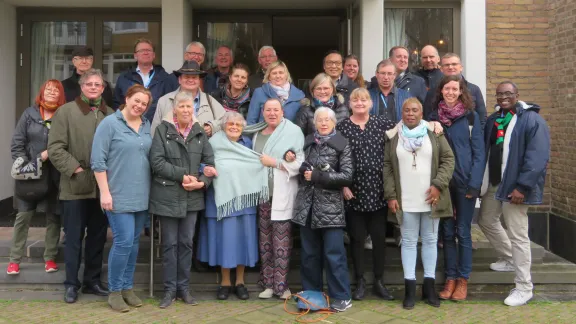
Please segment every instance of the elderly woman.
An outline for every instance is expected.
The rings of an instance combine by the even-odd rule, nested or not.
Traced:
[[[232,67],[228,82],[224,86],[212,92],[211,96],[220,103],[226,111],[239,112],[245,119],[250,105],[251,90],[248,86],[248,79],[250,74],[249,69],[245,64],[237,63]]]
[[[372,252],[373,256],[374,290],[375,294],[387,300],[392,300],[393,298],[384,285],[382,278],[384,271],[386,244],[386,204],[383,191],[384,182],[382,172],[382,166],[384,161],[385,131],[394,127],[395,123],[383,116],[373,116],[369,114],[372,104],[369,92],[363,88],[357,88],[351,93],[350,100],[353,115],[338,124],[337,129],[349,141],[354,158],[355,174],[352,185],[344,188],[344,198],[347,202],[348,220],[348,228],[351,238],[351,249],[357,284],[352,299],[361,300],[365,297],[366,282],[364,277],[365,253],[364,248],[367,232],[371,235],[373,246]]]
[[[45,271],[49,273],[59,271],[55,260],[58,250],[58,244],[60,236],[60,220],[57,196],[58,191],[59,173],[50,162],[47,148],[48,138],[52,117],[58,108],[65,103],[65,96],[63,87],[60,81],[52,79],[44,83],[36,97],[34,105],[26,109],[17,123],[12,139],[11,154],[17,168],[12,172],[15,179],[15,198],[17,213],[13,231],[12,246],[10,253],[10,260],[6,271],[8,275],[19,275],[19,266],[26,244],[30,222],[37,210],[45,212],[46,216],[45,251],[44,250]]]
[[[423,111],[421,103],[415,98],[410,98],[402,104],[402,120],[397,127],[386,132],[387,138],[384,161],[384,196],[387,200],[389,211],[395,214],[401,226],[402,239],[401,252],[405,283],[405,297],[403,303],[404,309],[413,309],[415,304],[417,248],[419,233],[422,239],[422,261],[424,269],[424,283],[422,289],[422,299],[431,306],[439,307],[440,303],[434,288],[437,257],[437,232],[440,218],[454,216],[448,186],[454,170],[454,156],[445,136],[433,132],[434,128],[422,119]]]
[[[152,101],[152,94],[143,85],[134,85],[126,91],[126,102],[112,115],[105,118],[97,128],[92,146],[91,164],[100,192],[100,204],[107,216],[113,235],[113,241],[108,260],[109,305],[114,311],[126,312],[130,310],[129,306],[138,307],[142,306],[142,301],[133,293],[133,280],[139,246],[139,238],[148,215],[150,187],[150,170],[149,155],[152,139],[150,135],[150,123],[143,115]]]
[[[300,226],[300,235],[302,248],[301,273],[303,290],[323,291],[323,264],[326,263],[326,274],[328,285],[328,293],[332,309],[342,312],[351,307],[349,276],[346,254],[343,238],[343,228],[346,226],[342,188],[352,185],[353,175],[353,162],[351,150],[348,140],[335,130],[335,126],[337,121],[335,111],[326,107],[319,107],[314,114],[314,120],[316,131],[306,137],[304,146],[305,160],[300,168],[301,180],[296,199],[297,207],[292,222]]]
[[[359,71],[360,62],[358,57],[353,54],[349,54],[351,55],[346,56],[344,60],[344,72],[350,80],[356,83],[360,87],[365,88],[369,88],[370,82],[365,80],[362,75]]]
[[[252,205],[236,210],[218,218],[215,195],[215,188],[221,190],[231,183],[230,178],[225,176],[218,178],[219,174],[242,174],[248,172],[254,168],[265,175],[266,171],[259,161],[257,154],[251,150],[252,140],[246,136],[242,136],[242,132],[246,125],[244,118],[240,113],[231,111],[226,113],[221,122],[221,127],[224,131],[225,137],[221,132],[212,139],[215,161],[215,168],[207,166],[203,169],[203,173],[210,177],[216,176],[212,186],[208,189],[206,202],[206,210],[201,220],[199,235],[200,235],[198,251],[200,261],[207,262],[212,266],[220,266],[222,278],[217,293],[218,300],[227,300],[232,289],[230,274],[232,268],[236,270],[234,290],[238,298],[244,300],[249,298],[248,291],[244,284],[244,271],[246,266],[253,268],[258,260],[258,232],[256,216],[258,200],[252,200]],[[252,157],[253,163],[248,166],[238,163],[239,159],[226,160],[224,145],[231,145],[231,143],[239,144],[236,148]]]
[[[292,122],[295,121],[300,106],[300,102],[304,97],[304,93],[293,85],[288,69],[285,63],[281,61],[277,61],[270,64],[265,74],[262,87],[256,89],[253,94],[247,117],[248,126],[254,124],[264,121],[263,108],[264,103],[269,99],[273,98],[279,100],[282,106],[284,113],[284,117]]]
[[[301,102],[301,106],[297,116],[296,123],[302,130],[305,136],[315,133],[315,123],[313,119],[316,110],[320,107],[326,107],[332,109],[335,113],[337,123],[349,117],[349,111],[347,105],[346,107],[344,97],[336,92],[335,84],[330,76],[324,73],[320,73],[314,78],[310,84],[310,93],[312,94],[312,98],[304,98]]]
[[[189,292],[190,271],[192,263],[193,240],[198,212],[205,208],[204,189],[211,183],[211,179],[198,172],[201,164],[214,166],[214,159],[208,138],[201,125],[197,123],[194,114],[194,96],[187,92],[181,92],[175,95],[173,113],[168,114],[157,128],[154,135],[150,152],[150,156],[153,178],[150,195],[150,212],[159,216],[160,220],[162,238],[164,295],[158,307],[167,309],[177,297],[183,300],[187,305],[197,305],[196,301]]]
[[[445,288],[438,296],[442,299],[449,299],[458,301],[465,300],[467,296],[467,284],[472,267],[472,252],[471,225],[477,199],[481,188],[485,162],[484,139],[478,115],[474,110],[474,103],[463,79],[457,76],[446,76],[440,81],[436,96],[439,120],[445,130],[446,137],[455,156],[455,168],[452,180],[450,184],[450,191],[455,213],[454,217],[444,218],[440,224],[444,248],[445,275],[446,279]],[[456,245],[456,237],[458,241],[458,249]]]

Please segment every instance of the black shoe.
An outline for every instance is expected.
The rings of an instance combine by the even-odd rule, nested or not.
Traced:
[[[219,286],[217,292],[217,299],[220,300],[227,300],[231,291],[232,287],[230,286]]]
[[[206,272],[210,269],[207,266],[196,258],[194,257],[192,260],[192,265],[194,270],[198,272]]]
[[[361,300],[365,297],[366,283],[364,278],[362,277],[361,277],[357,279],[357,283],[356,288],[353,293],[352,295],[352,299],[355,300]]]
[[[352,303],[351,299],[349,300],[337,300],[335,299],[331,301],[330,306],[331,309],[338,312],[343,312],[352,307]]]
[[[101,285],[103,284],[93,284],[95,285],[88,286],[84,286],[82,289],[82,293],[87,294],[93,294],[99,296],[106,296],[110,295],[108,289],[103,286]]]
[[[190,293],[189,291],[180,291],[182,292],[177,292],[177,297],[183,301],[185,303],[189,305],[195,306],[199,304],[198,303],[195,299]]]
[[[434,307],[440,307],[440,301],[437,294],[435,290],[435,279],[431,278],[424,278],[424,280],[422,288],[422,297],[425,302],[426,303]]]
[[[409,310],[413,309],[415,305],[416,284],[416,280],[411,280],[405,279],[405,296],[403,302],[403,308]]]
[[[159,308],[164,309],[168,307],[174,302],[176,297],[174,292],[165,292],[165,293],[161,301],[160,300]]]
[[[249,294],[248,289],[243,285],[245,284],[240,284],[235,286],[235,293],[238,298],[239,299],[244,300],[248,300],[249,298]]]
[[[65,291],[64,300],[67,303],[74,303],[77,301],[78,297],[78,289],[75,287],[67,287]]]
[[[378,279],[374,284],[374,294],[379,295],[382,299],[390,301],[395,299],[394,298],[393,296],[392,296],[384,285],[381,279]]]

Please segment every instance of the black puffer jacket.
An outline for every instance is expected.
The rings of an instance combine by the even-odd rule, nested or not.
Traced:
[[[345,227],[344,204],[342,192],[342,188],[352,185],[354,169],[351,149],[347,139],[338,133],[323,144],[317,144],[314,139],[314,135],[307,136],[304,144],[305,160],[300,170],[300,183],[297,195],[294,216],[291,222],[303,226],[309,226],[313,229]],[[306,170],[306,164],[313,166],[312,178],[310,182],[305,180],[303,175]],[[320,165],[330,164],[330,171],[320,171]]]
[[[305,136],[315,133],[314,114],[317,108],[316,104],[313,99],[305,98],[300,101],[301,105],[295,122],[302,130]],[[333,109],[336,115],[337,122],[341,121],[350,117],[348,106],[346,106],[344,97],[340,94],[338,94],[334,97],[335,103]]]

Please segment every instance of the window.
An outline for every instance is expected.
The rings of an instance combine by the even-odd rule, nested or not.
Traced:
[[[112,22],[107,25],[111,28],[113,34],[132,33],[147,33],[148,31],[148,23],[146,22]]]

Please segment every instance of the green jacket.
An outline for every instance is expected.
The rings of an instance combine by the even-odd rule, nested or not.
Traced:
[[[432,161],[431,184],[440,190],[440,196],[437,205],[433,207],[431,217],[436,218],[449,217],[453,216],[453,211],[449,189],[449,183],[453,174],[455,159],[449,144],[443,134],[436,135],[429,127],[428,133],[432,146]],[[386,132],[386,137],[384,164],[384,198],[386,201],[396,199],[400,207],[395,216],[400,225],[402,222],[402,205],[400,180],[398,160],[396,149],[399,141],[397,131],[397,127]]]
[[[101,106],[96,111],[91,111],[89,105],[78,97],[73,101],[58,108],[52,119],[51,129],[48,140],[48,153],[50,160],[56,169],[61,173],[59,195],[59,200],[73,200],[98,198],[98,190],[94,175],[90,168],[91,151],[94,134],[99,123],[108,115],[115,112],[102,101]],[[85,171],[75,174],[74,172],[78,167],[82,167]]]
[[[150,155],[150,159],[153,175],[151,187],[149,212],[161,216],[184,218],[188,211],[199,211],[205,208],[205,189],[186,191],[182,185],[183,175],[193,175],[200,181],[204,182],[206,188],[210,185],[211,179],[198,172],[202,164],[214,166],[214,155],[203,128],[196,122],[185,140],[179,135],[173,122],[166,119],[155,129]]]

